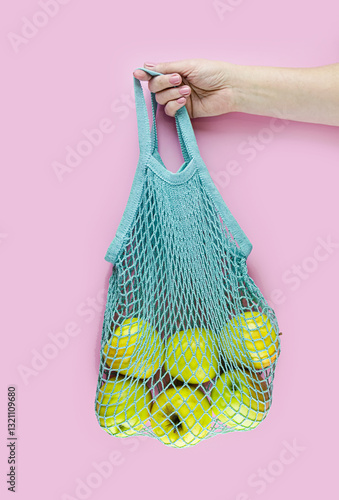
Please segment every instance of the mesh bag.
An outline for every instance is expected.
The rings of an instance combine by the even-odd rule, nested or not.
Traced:
[[[150,130],[147,107],[139,79],[134,79],[140,155],[129,199],[119,226],[104,258],[114,266],[110,278],[103,324],[98,382],[95,403],[95,411],[100,426],[111,435],[121,437],[144,435],[154,437],[166,445],[180,448],[197,444],[202,440],[220,433],[252,430],[265,419],[271,405],[274,374],[280,350],[279,330],[275,314],[248,273],[246,260],[253,247],[225,204],[214,184],[200,155],[189,116],[184,106],[176,112],[175,121],[184,161],[177,173],[171,173],[165,166],[158,152],[155,94],[151,93],[153,124]],[[162,74],[147,70],[153,76]]]

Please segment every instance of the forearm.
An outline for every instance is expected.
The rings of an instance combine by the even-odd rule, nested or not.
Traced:
[[[233,89],[234,111],[299,121],[339,126],[339,63],[313,68],[282,68],[276,67],[232,65],[233,71]]]

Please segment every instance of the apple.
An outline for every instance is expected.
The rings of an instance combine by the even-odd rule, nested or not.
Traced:
[[[218,370],[219,356],[218,342],[212,332],[204,329],[196,329],[192,330],[180,331],[170,336],[166,340],[166,345],[164,369],[170,373],[172,377],[184,382],[195,384],[200,384],[212,380],[215,376]]]
[[[181,448],[197,444],[208,434],[212,421],[208,399],[202,391],[194,386],[187,385],[183,385],[179,387],[169,387],[158,395],[153,404],[151,410],[151,425],[155,434],[163,443],[177,448]]]
[[[271,402],[269,389],[265,380],[256,372],[251,373],[246,370],[243,371],[239,370],[230,370],[216,378],[214,386],[210,394],[211,406],[212,411],[220,421],[237,430],[253,429],[262,421],[267,414]]]
[[[246,312],[233,318],[230,322],[226,324],[225,330],[228,349],[227,355],[229,359],[239,364],[243,364],[248,367],[260,370],[268,368],[276,359],[279,354],[280,345],[279,334],[274,330],[268,317],[264,314],[258,312],[246,311]]]
[[[163,365],[164,347],[160,335],[156,329],[143,320],[136,318],[130,318],[123,321],[123,323],[112,333],[103,350],[105,364],[110,368],[117,371],[121,374],[133,375],[134,377],[147,379],[153,375]]]
[[[145,383],[131,377],[126,377],[118,376],[105,381],[99,391],[96,403],[96,413],[100,426],[107,432],[117,437],[124,437],[135,434],[143,428],[150,415],[151,399],[151,393]]]

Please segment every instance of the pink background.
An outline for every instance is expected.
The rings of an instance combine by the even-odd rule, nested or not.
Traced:
[[[128,2],[69,0],[43,17],[38,0],[2,3],[0,48],[2,58],[0,223],[1,333],[6,345],[1,364],[1,496],[11,498],[3,475],[8,472],[6,397],[8,385],[17,386],[17,499],[138,498],[240,500],[332,497],[337,488],[336,454],[338,409],[337,362],[338,342],[337,313],[339,256],[338,197],[339,168],[339,128],[291,121],[272,135],[269,118],[235,113],[213,118],[196,119],[193,123],[200,151],[226,202],[254,246],[248,261],[249,272],[276,311],[282,333],[282,353],[276,373],[273,405],[265,423],[253,432],[218,436],[187,450],[169,449],[151,438],[124,440],[112,438],[99,428],[94,411],[103,310],[112,265],[103,260],[125,207],[139,156],[132,71],[146,61],[163,61],[197,57],[231,61],[236,64],[305,67],[338,62],[338,3],[334,0],[310,1],[223,0],[228,7],[219,17],[212,0],[163,3],[154,1]],[[100,143],[59,181],[53,169],[54,162],[65,163],[67,147],[75,148],[84,137],[83,130],[96,129],[103,118],[110,128]],[[159,110],[159,151],[171,171],[183,163],[172,119]],[[19,35],[26,23],[25,18],[45,25],[25,33],[32,36],[14,46],[8,36]],[[238,148],[252,136],[259,138],[260,147],[251,158]],[[52,349],[52,337],[68,328],[68,345]],[[34,357],[45,352],[50,359],[33,372]],[[240,164],[236,175],[229,176],[228,166],[233,159]],[[332,248],[318,252],[320,239],[333,241]],[[302,278],[291,280],[296,266],[302,266]],[[100,464],[111,460],[111,467],[100,470]],[[21,374],[24,366],[32,371],[26,378]],[[285,449],[297,445],[294,454]]]

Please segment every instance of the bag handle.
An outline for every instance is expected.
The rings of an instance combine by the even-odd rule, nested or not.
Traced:
[[[200,154],[189,115],[185,106],[182,106],[175,114],[176,126],[182,152],[186,162],[194,158],[194,162],[199,171],[199,174],[206,190],[213,201],[223,221],[237,242],[243,254],[243,257],[247,258],[252,249],[252,245],[232,214],[231,213],[216,187]],[[153,154],[157,149],[158,144],[157,141],[156,116],[157,104],[154,93],[151,93],[153,122],[151,132],[149,121],[147,108],[141,83],[138,79],[134,77],[134,85],[139,141],[140,152],[147,157]],[[136,68],[146,72],[153,76],[162,75],[162,73],[156,72],[143,68]],[[174,174],[170,172],[172,178],[176,178],[179,172]],[[181,169],[185,168],[184,164]]]
[[[134,76],[134,85],[136,109],[138,126],[139,144],[140,152],[147,155],[152,154],[157,151],[158,143],[156,121],[157,101],[156,103],[155,93],[151,92],[152,110],[153,119],[152,126],[152,131],[150,131],[150,125],[148,116],[148,112],[141,82]],[[184,106],[175,113],[176,128],[183,156],[186,162],[195,157],[199,159],[200,155],[194,132],[189,115],[185,106]],[[139,69],[144,71],[152,76],[156,76],[164,74],[140,67]]]
[[[152,112],[153,120],[151,134],[151,155],[158,151],[158,140],[156,124],[156,115],[158,104],[156,100],[155,93],[151,92]],[[190,158],[189,154],[186,148],[179,125],[176,118],[176,127],[182,152],[185,162],[189,162]]]

